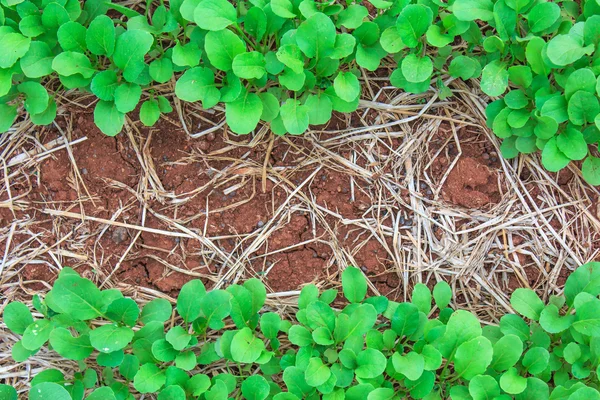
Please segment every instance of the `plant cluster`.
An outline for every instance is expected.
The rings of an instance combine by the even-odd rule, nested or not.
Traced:
[[[33,299],[36,318],[25,304],[13,301],[4,308],[3,319],[8,329],[23,337],[13,346],[12,357],[21,363],[45,346],[66,359],[77,361],[81,370],[70,377],[55,369],[48,369],[33,376],[29,399],[77,400],[82,399],[99,400],[132,399],[136,393],[156,393],[159,400],[247,398],[252,400],[327,399],[450,399],[600,400],[600,263],[588,263],[570,274],[562,296],[551,296],[546,305],[532,289],[516,289],[510,303],[519,314],[505,314],[496,325],[482,326],[475,314],[448,307],[452,297],[450,286],[441,280],[431,291],[425,284],[417,284],[412,291],[412,301],[398,303],[383,297],[367,297],[367,281],[360,270],[349,266],[342,274],[343,295],[349,303],[343,307],[335,288],[320,292],[314,284],[302,288],[294,321],[285,320],[277,313],[265,310],[266,289],[257,278],[219,290],[207,291],[199,279],[184,284],[177,299],[176,314],[167,300],[158,298],[139,308],[137,303],[114,289],[102,290],[67,267],[62,270],[50,293]],[[15,388],[0,384],[1,399],[17,399]]]
[[[136,10],[104,0],[86,0],[82,8],[78,0],[1,0],[0,5],[0,42],[4,50],[0,56],[0,132],[9,129],[17,116],[18,106],[22,103],[34,124],[46,125],[56,117],[56,103],[45,87],[47,81],[60,80],[51,87],[89,91],[98,98],[94,113],[96,125],[107,135],[115,135],[122,130],[126,114],[138,109],[142,124],[154,125],[163,113],[172,112],[171,102],[157,90],[162,83],[175,82],[175,96],[183,101],[200,102],[205,109],[224,103],[226,121],[233,132],[246,135],[263,122],[276,134],[302,134],[312,125],[326,124],[334,111],[349,112],[357,109],[361,92],[361,70],[376,71],[385,57],[395,58],[400,66],[389,76],[392,84],[414,94],[428,91],[433,80],[442,98],[452,94],[441,78],[446,74],[460,79],[481,78],[481,90],[492,97],[504,96],[488,106],[488,124],[503,141],[502,152],[507,157],[541,150],[544,167],[556,172],[573,160],[583,160],[583,174],[592,184],[600,184],[600,158],[589,155],[588,146],[600,140],[600,80],[600,58],[596,50],[600,37],[600,5],[597,0],[546,2],[542,0],[455,0],[447,3],[437,0],[370,0],[371,11],[359,1],[342,3],[307,0],[178,0],[156,6],[148,2],[146,10]],[[123,14],[118,19],[106,15]]]

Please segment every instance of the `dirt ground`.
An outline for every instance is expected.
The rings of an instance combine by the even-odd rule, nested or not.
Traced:
[[[326,131],[302,136],[273,137],[265,131],[253,137],[232,135],[225,127],[192,139],[174,113],[163,118],[155,128],[145,128],[137,121],[117,137],[105,137],[94,125],[91,110],[73,108],[59,118],[55,126],[43,128],[11,150],[7,168],[0,170],[0,258],[4,253],[2,281],[17,285],[30,294],[49,287],[62,266],[70,266],[104,287],[130,287],[150,293],[175,297],[183,283],[198,277],[209,287],[221,287],[251,276],[259,276],[273,293],[294,293],[309,281],[324,286],[339,286],[339,271],[348,265],[359,266],[371,282],[372,292],[406,300],[415,281],[432,285],[441,278],[453,284],[458,302],[468,305],[483,318],[495,315],[497,309],[509,309],[508,296],[516,287],[529,286],[547,296],[558,291],[572,268],[598,256],[597,190],[581,185],[581,179],[570,171],[548,176],[529,157],[513,163],[500,158],[496,143],[479,124],[458,114],[450,119],[435,115],[374,134],[350,127],[380,125],[399,117],[377,109],[347,117],[336,115]],[[63,138],[72,143],[31,162],[14,162],[14,158]],[[218,116],[191,113],[187,125],[198,130],[221,121]]]

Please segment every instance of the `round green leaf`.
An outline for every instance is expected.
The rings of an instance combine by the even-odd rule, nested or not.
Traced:
[[[136,390],[142,393],[151,393],[159,391],[166,382],[165,372],[155,365],[156,364],[148,363],[141,366],[134,378],[133,384]]]
[[[336,77],[333,84],[337,96],[345,101],[350,102],[356,99],[360,94],[360,84],[358,78],[353,73],[349,72],[340,72]]]
[[[470,340],[460,345],[456,352],[454,360],[454,367],[457,374],[463,378],[468,380],[477,375],[484,373],[492,361],[493,353],[493,349],[491,343],[487,338],[481,336]]]
[[[270,387],[266,379],[259,375],[254,375],[247,378],[242,382],[241,389],[242,394],[246,399],[251,400],[263,400],[267,398],[270,392]]]
[[[396,24],[397,31],[402,41],[407,47],[412,48],[416,47],[420,39],[427,31],[433,20],[433,12],[429,7],[419,4],[410,4],[403,8],[397,19]]]
[[[550,2],[538,3],[530,10],[527,16],[527,19],[529,23],[530,30],[533,32],[541,32],[551,27],[557,21],[560,16],[560,7],[556,3]]]
[[[500,338],[493,346],[493,356],[491,366],[495,370],[500,372],[512,367],[517,363],[521,356],[523,351],[523,343],[517,335],[509,334]]]
[[[112,70],[106,70],[96,74],[92,80],[90,88],[92,92],[100,99],[106,101],[110,101],[114,100],[114,93],[116,89],[119,85],[118,78],[116,72]]]
[[[68,391],[62,386],[56,383],[50,382],[45,382],[34,386],[30,389],[29,396],[29,400],[45,400],[49,399],[56,400],[72,400],[72,398]]]
[[[290,134],[296,135],[304,133],[308,129],[309,121],[308,108],[306,105],[302,105],[299,100],[289,99],[280,107],[280,114],[286,129]]]
[[[140,86],[136,84],[132,83],[123,83],[117,87],[114,92],[114,101],[116,109],[121,113],[125,113],[133,111],[137,106],[141,98],[142,90]]]
[[[403,375],[410,380],[416,380],[420,378],[423,373],[424,369],[425,362],[423,356],[419,354],[414,352],[410,352],[405,355],[400,355],[402,354],[395,352],[392,357],[392,363],[395,371],[398,373]]]
[[[25,331],[28,326],[34,322],[32,315],[28,307],[24,304],[17,301],[9,303],[4,309],[3,314],[3,321],[6,325],[8,329],[17,334],[22,335]]]
[[[26,37],[18,33],[7,31],[0,31],[0,43],[2,43],[2,52],[0,52],[0,68],[10,68],[22,57],[28,52],[31,42],[31,38]]]
[[[506,64],[499,60],[495,60],[485,66],[482,72],[481,83],[481,87],[482,91],[490,96],[499,96],[504,93],[508,85],[508,79],[509,75],[506,68]]]
[[[232,67],[234,74],[243,79],[260,79],[266,74],[266,62],[264,56],[260,53],[255,51],[238,54],[233,60]]]
[[[77,337],[73,337],[70,331],[59,326],[52,331],[49,338],[52,348],[60,355],[65,358],[73,360],[82,360],[90,356],[94,349],[90,343],[90,339],[88,335],[81,335]]]
[[[125,121],[124,114],[119,111],[114,103],[100,100],[97,104],[94,111],[94,122],[105,135],[114,136],[118,134],[122,129]]]
[[[87,30],[85,38],[87,47],[92,54],[99,55],[105,55],[109,57],[113,54],[115,46],[116,37],[114,24],[110,17],[103,15],[98,15],[91,22]]]
[[[214,67],[223,71],[227,71],[231,70],[233,61],[236,56],[245,52],[246,48],[244,43],[236,34],[229,30],[209,32],[206,36],[205,43],[205,49],[209,60]]]
[[[305,55],[310,58],[326,56],[333,50],[336,39],[336,31],[335,26],[329,17],[322,13],[317,12],[301,23],[296,32],[296,40],[297,44]]]
[[[557,141],[556,137],[552,137],[546,144],[542,152],[542,163],[546,169],[552,172],[557,172],[567,166],[570,161],[571,161],[564,153],[560,151],[557,145]]]
[[[261,99],[257,94],[245,92],[236,100],[226,104],[226,119],[229,126],[234,133],[241,134],[245,134],[249,133],[256,128],[262,114],[263,106]]]
[[[321,385],[325,383],[329,379],[331,375],[331,371],[329,367],[323,363],[321,359],[316,357],[314,357],[309,360],[305,373],[305,379],[307,384],[311,386],[316,387]]]
[[[556,143],[559,150],[567,157],[572,160],[582,160],[588,153],[588,146],[582,133],[574,128],[568,128],[556,137]]]
[[[108,324],[95,329],[90,332],[90,342],[93,347],[103,353],[110,353],[122,349],[130,343],[133,337],[133,331],[127,327],[121,327],[115,324]]]
[[[596,117],[600,112],[600,104],[597,97],[592,93],[581,90],[579,90],[572,95],[568,101],[568,108],[567,110],[570,121],[576,125],[583,125],[586,123],[594,123]]]
[[[202,101],[204,107],[209,108],[213,106],[219,101],[220,93],[215,85],[214,74],[209,68],[199,67],[188,69],[178,80],[175,87],[175,94],[182,100],[190,102]]]
[[[157,101],[151,100],[146,100],[142,105],[140,109],[140,121],[146,126],[153,126],[159,120],[160,116],[160,110]]]
[[[362,272],[358,268],[352,267],[348,267],[343,271],[342,276],[342,285],[344,296],[352,303],[358,303],[362,301],[365,297],[367,292],[367,283],[365,278]]]
[[[518,288],[513,293],[510,300],[511,304],[516,311],[522,315],[533,320],[539,320],[540,315],[544,307],[544,303],[533,290],[524,288]]]
[[[158,395],[157,400],[186,400],[186,395],[184,390],[181,386],[177,385],[171,385],[164,388]]]
[[[245,327],[236,333],[231,343],[231,353],[234,361],[246,363],[253,363],[258,359],[265,348],[264,344],[260,339],[255,336],[250,328]]]
[[[25,75],[30,78],[40,78],[49,75],[53,72],[52,63],[54,55],[49,47],[45,42],[37,41],[32,41],[29,50],[20,60],[20,65]]]
[[[204,0],[199,3],[194,12],[194,20],[201,29],[212,31],[221,31],[237,21],[237,13],[235,8],[231,3],[226,0]]]
[[[492,377],[488,375],[478,375],[470,379],[468,389],[470,394],[474,400],[482,400],[493,399],[500,395],[500,389],[497,381]]]
[[[582,165],[582,173],[585,180],[590,184],[595,186],[600,185],[600,158],[595,157],[590,155],[584,161]]]

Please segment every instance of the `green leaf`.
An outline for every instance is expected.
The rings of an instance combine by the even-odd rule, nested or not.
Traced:
[[[157,400],[186,400],[186,394],[184,390],[181,386],[177,385],[170,385],[163,388],[158,395]]]
[[[472,314],[463,310],[457,310],[450,316],[444,336],[441,338],[437,347],[444,357],[448,357],[462,344],[478,337],[482,334],[481,326],[478,319]]]
[[[457,19],[461,21],[473,21],[477,20],[490,21],[494,19],[493,8],[494,3],[490,0],[456,0],[452,6],[452,10]]]
[[[433,292],[433,296],[436,306],[441,310],[447,307],[450,302],[452,298],[452,290],[450,286],[444,281],[440,280],[434,287]]]
[[[297,346],[304,347],[312,344],[313,340],[312,336],[309,330],[299,325],[293,325],[290,329],[288,333],[288,337],[291,343]]]
[[[149,71],[151,78],[159,83],[165,83],[169,81],[173,75],[173,64],[169,58],[164,57],[153,61],[149,66]]]
[[[402,60],[401,68],[404,76],[408,82],[417,83],[425,81],[430,79],[433,72],[433,64],[430,58],[426,56],[424,57],[419,57],[414,54],[410,54]]]
[[[139,308],[134,300],[127,298],[120,298],[113,301],[108,307],[106,312],[106,316],[113,321],[118,322],[122,322],[130,326],[134,326],[137,320],[140,313]]]
[[[245,399],[252,400],[263,400],[268,397],[270,392],[270,388],[269,384],[265,378],[259,375],[254,375],[247,378],[242,382],[241,389],[242,394]]]
[[[390,26],[383,31],[380,39],[380,43],[383,49],[387,52],[392,54],[400,51],[406,47],[400,35],[396,26]]]
[[[582,133],[575,129],[569,127],[558,136],[556,138],[557,147],[567,157],[572,160],[582,160],[588,153],[588,146]]]
[[[332,103],[328,96],[319,93],[319,95],[309,95],[305,102],[305,106],[307,106],[309,110],[308,116],[309,118],[309,124],[314,125],[319,125],[327,123],[331,119],[332,113]]]
[[[94,75],[95,71],[91,64],[90,60],[83,54],[78,52],[61,52],[52,60],[52,67],[54,71],[63,76],[69,77],[78,74],[85,78],[90,78]]]
[[[133,384],[136,390],[142,393],[151,393],[159,391],[166,382],[166,376],[164,371],[154,364],[148,363],[141,366],[134,378]]]
[[[323,384],[329,379],[331,375],[331,371],[328,366],[324,365],[321,359],[316,357],[314,357],[309,360],[308,365],[305,372],[305,379],[307,384],[311,386],[315,387],[319,386]]]
[[[596,88],[597,82],[596,77],[591,69],[587,68],[584,68],[573,71],[568,77],[565,86],[565,96],[568,101],[573,94],[580,90],[594,94],[596,93]],[[544,4],[554,4],[552,3],[541,3]]]
[[[38,78],[49,75],[53,72],[52,66],[52,62],[54,55],[47,44],[44,42],[32,41],[29,50],[20,60],[20,65],[25,75],[30,78]]]
[[[102,306],[102,295],[99,289],[89,280],[82,278],[75,274],[61,275],[54,285],[52,292],[55,297],[60,300],[60,307],[62,312],[78,320],[87,320],[95,318],[102,314],[100,310]]]
[[[18,400],[18,397],[16,389],[15,389],[11,386],[4,384],[0,384],[0,398],[1,398],[5,400]]]
[[[260,53],[256,51],[246,52],[237,55],[233,60],[232,67],[234,74],[243,79],[260,79],[266,74],[266,62],[264,56]]]
[[[464,379],[468,380],[479,374],[483,374],[492,361],[493,353],[492,343],[485,336],[480,336],[461,344],[457,349],[454,360],[454,368],[456,373]]]
[[[497,398],[500,394],[500,389],[498,383],[495,379],[488,375],[477,375],[470,380],[468,388],[469,392],[473,399],[478,400],[493,399]]]
[[[357,354],[357,368],[355,369],[355,373],[358,378],[365,379],[371,379],[380,376],[385,370],[387,361],[385,356],[379,351],[368,347],[367,349],[363,350]]]
[[[524,288],[517,288],[511,296],[510,302],[514,309],[522,315],[535,321],[539,320],[540,315],[544,307],[544,303],[533,290]]]
[[[482,91],[490,96],[499,96],[503,94],[507,88],[508,84],[508,72],[506,68],[506,64],[499,60],[495,60],[485,66],[482,72],[481,85]]]
[[[560,316],[558,308],[553,304],[548,304],[541,313],[539,322],[543,329],[549,333],[559,333],[569,328],[572,324],[575,318],[576,317],[572,315]]]
[[[296,40],[297,44],[305,55],[310,58],[327,56],[334,48],[336,40],[336,32],[334,24],[329,17],[322,13],[315,13],[299,25],[296,34]]]
[[[280,109],[280,105],[278,99],[272,94],[268,92],[258,94],[261,100],[263,105],[263,110],[260,119],[266,122],[270,122],[278,116]]]
[[[128,30],[123,33],[117,38],[114,53],[112,58],[116,66],[120,68],[123,72],[123,76],[127,82],[134,82],[145,68],[144,57],[150,50],[154,42],[154,38],[150,33],[140,30]]]
[[[237,19],[237,14],[236,10],[232,4],[226,0],[204,0],[199,3],[194,12],[194,20],[201,29],[212,31],[219,31],[223,30],[232,24],[236,23]]]
[[[295,45],[291,44],[286,44],[279,48],[276,54],[277,59],[286,66],[291,69],[294,73],[299,74],[303,73],[304,67],[304,62],[303,55],[299,47]]]
[[[21,342],[22,346],[26,349],[31,351],[36,350],[42,347],[49,339],[50,335],[54,328],[54,324],[51,320],[43,319],[32,322],[25,330]]]
[[[296,16],[293,11],[294,7],[290,0],[271,0],[270,5],[271,3],[271,8],[274,14],[280,17],[288,19],[297,17]]]
[[[188,69],[178,80],[175,87],[175,94],[182,100],[190,102],[202,101],[204,108],[209,108],[213,106],[219,101],[220,93],[215,85],[214,74],[209,68],[199,67]]]
[[[27,306],[20,302],[16,301],[10,303],[4,308],[3,315],[3,321],[8,329],[17,334],[21,335],[25,332],[26,328],[34,322],[32,315]]]
[[[581,90],[579,90],[572,95],[568,101],[568,108],[567,110],[570,121],[576,125],[583,125],[586,123],[594,123],[595,118],[600,112],[600,104],[597,97],[592,93]]]
[[[31,38],[26,37],[18,33],[7,31],[0,31],[0,42],[3,50],[0,54],[0,68],[10,68],[22,57],[28,52],[31,42]]]
[[[491,368],[499,372],[506,371],[507,369],[512,367],[517,363],[521,356],[523,351],[523,343],[519,337],[513,334],[509,334],[502,337],[493,345],[493,356],[491,364]]]
[[[411,4],[404,7],[398,17],[396,24],[397,32],[404,44],[410,48],[415,48],[419,42],[420,38],[426,33],[433,20],[433,13],[429,7],[419,4]]]
[[[119,111],[114,103],[100,100],[97,104],[94,111],[94,122],[105,135],[114,136],[118,134],[122,129],[125,121],[124,114]],[[90,317],[85,319],[91,319]]]
[[[431,304],[432,298],[431,293],[428,287],[424,284],[418,282],[413,289],[412,293],[412,297],[411,299],[413,304],[418,308],[421,313],[428,314],[431,310]]]
[[[342,26],[348,29],[355,29],[359,27],[363,22],[365,18],[368,14],[368,9],[363,6],[355,4],[351,4],[345,9],[339,13],[336,25],[338,28]]]
[[[575,330],[584,335],[589,336],[600,336],[600,301],[594,298],[594,300],[585,303],[578,308],[576,314],[576,318],[572,325]]]
[[[450,34],[444,33],[444,29],[438,25],[431,25],[426,32],[427,42],[431,45],[435,47],[441,48],[448,45],[454,41],[454,37]]]
[[[339,59],[344,58],[348,56],[353,52],[356,45],[356,39],[351,35],[347,33],[340,34],[336,34],[335,41],[333,50],[329,54],[330,59]]]
[[[110,17],[103,15],[99,15],[91,22],[87,30],[85,38],[87,47],[92,54],[99,55],[112,56],[114,51],[116,38],[114,25]]]
[[[243,42],[234,32],[227,30],[209,32],[206,36],[205,43],[205,50],[209,60],[214,67],[223,71],[227,71],[231,70],[233,61],[236,56],[245,52],[247,48]]]
[[[551,137],[546,144],[542,152],[542,163],[545,168],[549,171],[553,172],[557,172],[567,166],[570,160],[565,154],[560,151],[557,145],[557,137]]]
[[[192,322],[200,316],[201,306],[201,300],[206,294],[206,290],[204,284],[198,279],[190,281],[183,285],[177,299],[177,311],[185,322]]]
[[[585,180],[590,184],[596,186],[600,185],[600,158],[595,157],[590,155],[584,161],[582,165],[582,174]]]
[[[501,387],[506,393],[511,394],[517,394],[522,393],[526,389],[527,385],[527,380],[525,377],[519,376],[518,372],[516,368],[511,368],[501,376],[499,382]]]
[[[420,378],[423,373],[424,369],[425,361],[422,355],[412,351],[403,356],[399,353],[394,353],[392,357],[392,363],[395,371],[403,375],[410,380],[414,381]]]
[[[264,344],[260,339],[255,336],[250,328],[245,327],[236,333],[231,343],[231,352],[234,362],[253,363],[258,359],[265,348]]]
[[[118,78],[116,72],[112,70],[106,70],[100,72],[96,74],[92,80],[90,88],[92,92],[100,99],[106,101],[114,101],[114,93],[116,89],[119,85]]]
[[[57,353],[63,357],[72,360],[82,360],[90,356],[94,349],[93,349],[88,335],[81,335],[77,337],[73,337],[70,331],[61,327],[56,327],[51,333],[49,338],[50,344]]]
[[[550,117],[554,119],[557,123],[561,123],[567,121],[569,117],[567,111],[567,102],[564,96],[554,96],[544,102],[544,104],[541,109],[541,115]]]
[[[175,326],[170,329],[167,333],[165,338],[167,342],[169,342],[175,350],[180,351],[187,347],[192,337],[183,327],[179,326]]]
[[[113,390],[109,387],[101,387],[96,389],[86,397],[86,400],[116,400],[116,398]]]
[[[56,383],[50,382],[45,382],[37,385],[29,391],[29,400],[45,400],[49,399],[56,400],[72,400],[72,398],[68,391],[62,386]]]
[[[245,17],[244,23],[244,27],[247,33],[258,41],[262,40],[266,32],[267,26],[268,21],[265,12],[261,8],[257,7],[251,7],[248,11]]]
[[[565,283],[564,292],[567,304],[571,306],[579,293],[588,293],[594,296],[598,296],[600,293],[600,263],[594,262],[590,262],[581,266],[569,275]]]
[[[348,267],[343,271],[342,276],[342,284],[344,296],[352,303],[358,303],[362,301],[365,297],[367,292],[367,283],[365,278],[362,272],[358,268],[352,267]]]
[[[286,129],[290,134],[296,135],[304,133],[308,128],[309,121],[308,108],[306,105],[302,105],[299,100],[289,99],[280,107],[280,114]]]
[[[224,325],[222,320],[230,314],[231,308],[231,294],[223,290],[212,290],[202,297],[200,305],[203,316],[206,318],[208,326],[212,329],[222,329]]]
[[[191,392],[193,396],[199,396],[206,392],[210,388],[211,384],[210,379],[207,375],[201,374],[195,374],[188,382],[186,385],[186,389]]]
[[[142,313],[140,316],[140,320],[146,325],[154,321],[162,323],[171,318],[171,314],[172,310],[171,305],[168,300],[159,298],[151,301],[147,303],[142,309]]]
[[[149,100],[142,103],[140,110],[140,121],[146,126],[152,126],[159,120],[160,116],[160,110],[157,101],[153,100]]]
[[[227,123],[233,132],[239,134],[245,134],[249,133],[256,128],[262,114],[263,106],[261,99],[257,94],[245,92],[236,100],[225,105],[226,112],[225,112]]]
[[[114,99],[116,110],[121,113],[126,113],[134,110],[139,102],[141,97],[142,91],[140,86],[136,84],[124,82],[115,89],[114,95]]]
[[[129,354],[125,354],[122,362],[119,366],[119,373],[128,380],[133,380],[138,371],[140,366],[139,359],[134,355]]]
[[[272,339],[276,338],[281,326],[281,318],[278,314],[271,312],[267,312],[262,315],[260,319],[260,326],[261,330],[267,339]]]
[[[182,46],[178,41],[173,49],[172,58],[173,65],[174,64],[181,67],[196,67],[200,62],[202,51],[195,42],[190,42]]]
[[[133,330],[127,327],[121,327],[115,324],[107,324],[95,329],[90,332],[90,342],[93,347],[103,353],[110,353],[125,348],[131,341],[134,335]]]
[[[175,365],[179,368],[186,371],[190,371],[194,369],[198,363],[195,353],[192,351],[186,351],[178,354],[175,359]]]
[[[594,49],[594,45],[584,46],[582,38],[573,34],[563,34],[556,36],[548,42],[547,51],[547,56],[551,62],[559,66],[565,66],[575,62],[585,55],[588,55],[592,53]]]

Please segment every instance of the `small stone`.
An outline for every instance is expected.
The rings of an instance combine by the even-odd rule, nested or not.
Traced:
[[[207,141],[203,140],[198,143],[198,147],[203,151],[208,151],[210,148],[210,143]]]
[[[368,271],[367,267],[363,266],[360,267],[360,268],[363,272],[367,272]]]
[[[88,174],[88,170],[85,168],[83,168],[82,167],[81,172],[83,175],[87,175]]]
[[[322,181],[326,181],[327,180],[327,176],[325,175],[321,175],[321,179]]]
[[[259,228],[262,228],[265,224],[262,220],[259,220],[257,224],[258,229]]]
[[[490,157],[491,156],[487,153],[484,153],[482,156],[482,157],[484,160],[488,160]]]
[[[431,189],[428,189],[426,192],[427,195],[431,196],[433,193]]]
[[[423,189],[425,189],[427,187],[426,183],[422,182],[420,184],[420,188]]]
[[[404,216],[400,216],[399,219],[399,223],[400,225],[404,225],[405,224],[405,220]]]
[[[210,142],[214,141],[216,139],[216,135],[215,132],[209,132],[206,136],[206,140]]]
[[[119,244],[125,241],[127,237],[127,230],[122,227],[118,227],[114,229],[112,233],[111,238],[116,244]]]
[[[496,162],[498,159],[495,157],[491,157],[490,160],[492,162]]]
[[[162,161],[166,161],[164,162],[168,161],[168,157],[165,155],[163,155],[162,159],[164,160]]]

